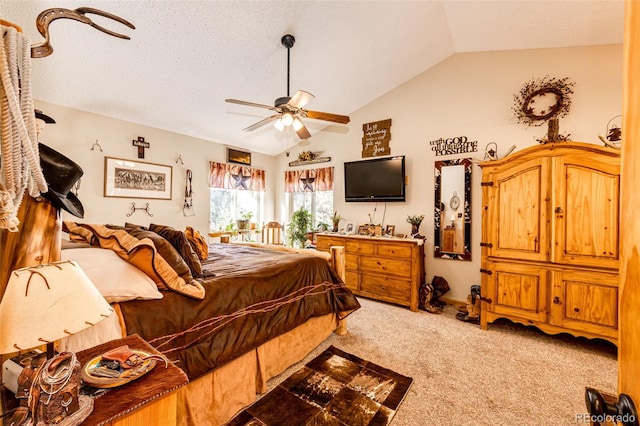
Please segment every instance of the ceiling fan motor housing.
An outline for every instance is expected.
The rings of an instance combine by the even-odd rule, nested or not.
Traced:
[[[288,103],[290,101],[291,97],[287,96],[285,97],[281,97],[276,99],[274,103],[275,108],[276,107],[279,107],[284,105]]]

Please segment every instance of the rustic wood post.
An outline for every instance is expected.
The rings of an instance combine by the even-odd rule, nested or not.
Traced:
[[[49,201],[39,196],[37,200],[26,193],[18,212],[18,218],[20,222],[18,232],[10,232],[6,230],[0,230],[0,301],[4,294],[11,272],[16,269],[48,263],[60,260],[62,224],[59,210]]]

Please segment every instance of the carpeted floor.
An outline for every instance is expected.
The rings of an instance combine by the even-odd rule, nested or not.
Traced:
[[[414,381],[392,422],[392,426],[445,425],[551,425],[555,426],[589,424],[581,419],[585,416],[584,387],[590,386],[605,392],[617,393],[617,351],[614,345],[604,341],[575,338],[567,335],[549,336],[531,327],[525,327],[503,320],[489,326],[489,331],[481,331],[479,326],[455,320],[456,307],[447,306],[443,314],[432,314],[422,311],[416,313],[402,307],[360,298],[362,308],[348,318],[348,334],[344,336],[333,335],[303,360],[269,382],[270,390],[331,345],[412,378]]]

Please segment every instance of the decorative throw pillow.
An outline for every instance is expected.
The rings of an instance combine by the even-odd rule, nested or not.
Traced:
[[[147,230],[148,228],[142,225],[135,224],[127,222],[125,222],[124,227],[125,228],[139,228]]]
[[[202,266],[199,258],[184,233],[169,226],[163,225],[152,224],[149,225],[149,230],[156,233],[166,239],[179,253],[189,268],[194,277],[198,277],[202,275]]]
[[[130,300],[142,300],[161,299],[163,296],[158,289],[154,281],[142,271],[121,258],[112,250],[95,247],[89,248],[69,248],[61,251],[61,260],[75,260],[103,296],[109,303],[122,302]]]
[[[184,232],[187,238],[193,249],[197,254],[200,260],[206,260],[208,256],[208,245],[206,239],[196,230],[190,226],[187,226]]]
[[[127,228],[126,231],[131,235],[139,240],[145,238],[149,238],[155,246],[157,251],[163,258],[186,283],[189,283],[194,279],[190,269],[182,257],[170,242],[155,232],[139,228]]]

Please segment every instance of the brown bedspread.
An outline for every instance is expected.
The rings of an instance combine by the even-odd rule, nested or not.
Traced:
[[[356,298],[324,260],[320,257],[231,244],[219,244],[211,243],[209,259],[203,262],[203,269],[215,273],[214,277],[200,279],[206,291],[204,300],[196,300],[174,292],[165,292],[162,300],[131,301],[120,304],[128,334],[137,333],[170,359],[179,361],[178,366],[182,368],[192,380],[279,335],[291,330],[311,318],[334,312],[338,313],[357,310],[360,306]]]

